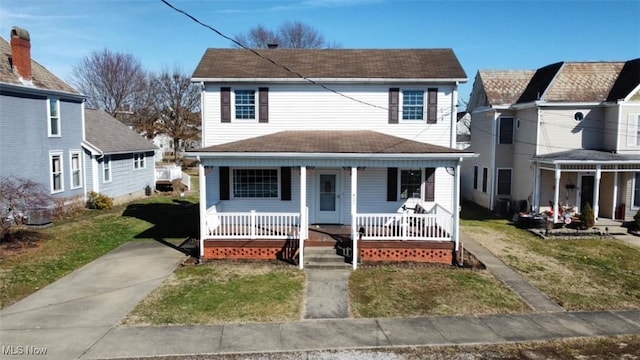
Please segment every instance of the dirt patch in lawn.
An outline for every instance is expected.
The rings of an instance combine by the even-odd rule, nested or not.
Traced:
[[[14,231],[12,233],[0,242],[0,260],[27,255],[36,252],[48,238],[44,233],[33,230],[25,229]]]

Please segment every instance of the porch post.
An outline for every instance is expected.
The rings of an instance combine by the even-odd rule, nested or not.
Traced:
[[[358,232],[356,219],[357,217],[357,167],[351,167],[351,225],[351,229],[353,246],[352,247],[353,251],[352,256],[353,270],[357,269],[358,260],[359,256],[358,239],[359,232]]]
[[[613,196],[612,206],[611,213],[613,214],[613,218],[616,219],[616,209],[618,205],[617,203],[618,185],[618,164],[617,166],[616,164],[614,173]]]
[[[599,192],[601,177],[601,165],[599,164],[597,165],[596,166],[596,170],[594,182],[593,196],[594,200],[593,199],[594,204],[593,205],[594,219],[596,222],[599,216]]]
[[[199,222],[200,228],[199,251],[199,256],[201,261],[204,257],[204,240],[207,234],[207,224],[206,215],[207,211],[206,196],[207,183],[206,179],[205,166],[198,156],[199,164],[199,169],[198,167],[200,185],[199,188]]]
[[[308,229],[308,216],[306,200],[306,170],[307,170],[306,166],[300,166],[300,217],[299,242],[299,268],[302,269],[304,268],[304,241],[306,240]]]
[[[455,172],[453,195],[453,227],[452,231],[453,239],[455,243],[455,250],[457,255],[459,248],[459,237],[460,199],[460,171],[461,167],[460,164],[462,160],[460,158],[456,165]]]
[[[554,194],[553,215],[553,220],[554,224],[556,223],[558,219],[559,203],[559,190],[561,175],[561,170],[557,164],[555,167],[555,179]]]
[[[534,163],[534,182],[533,197],[532,212],[535,213],[539,213],[540,205],[540,177],[541,173],[539,163],[535,162]]]

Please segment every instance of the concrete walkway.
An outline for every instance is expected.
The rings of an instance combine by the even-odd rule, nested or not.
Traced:
[[[553,301],[544,293],[532,285],[516,272],[509,267],[475,240],[461,232],[460,237],[464,247],[467,250],[477,257],[486,266],[488,271],[510,288],[523,299],[523,301],[531,307],[535,312],[558,312],[566,310]]]
[[[307,279],[305,319],[320,319],[343,318],[348,318],[349,314],[348,303],[349,305],[348,290],[348,285],[351,269],[306,269]]]
[[[32,346],[47,349],[47,359],[75,359],[79,358],[124,318],[134,307],[171,274],[185,255],[155,241],[137,241],[127,243],[113,251],[75,271],[15,304],[0,311],[0,343],[3,347],[0,353],[0,358],[4,359],[9,348],[19,352],[20,347]],[[20,359],[26,359],[30,356],[20,356]],[[41,359],[46,357],[34,356]]]

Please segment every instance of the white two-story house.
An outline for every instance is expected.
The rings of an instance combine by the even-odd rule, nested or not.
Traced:
[[[468,109],[471,114],[471,151],[481,154],[478,158],[465,163],[463,171],[463,196],[479,204],[505,214],[511,211],[549,212],[556,223],[580,212],[587,203],[592,207],[597,217],[630,221],[640,208],[640,129],[638,125],[640,113],[640,59],[623,62],[562,62],[549,65],[533,71],[480,70],[476,76]]]
[[[351,50],[269,49],[253,52],[241,49],[207,49],[191,80],[202,85],[202,148],[190,153],[200,160],[201,217],[200,254],[203,259],[226,258],[273,258],[292,241],[302,258],[309,226],[340,225],[349,227],[353,254],[365,261],[386,259],[451,262],[459,245],[458,216],[460,163],[474,154],[456,149],[456,109],[458,83],[468,80],[453,51],[449,49],[389,50]]]

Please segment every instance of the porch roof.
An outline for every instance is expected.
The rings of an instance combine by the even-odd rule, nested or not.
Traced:
[[[238,141],[192,150],[202,156],[224,153],[264,153],[276,154],[283,153],[344,154],[449,154],[455,157],[472,155],[471,152],[410,140],[369,130],[357,130],[353,131],[285,131]]]
[[[605,151],[581,149],[574,149],[566,151],[546,154],[532,157],[532,161],[541,163],[552,164],[583,164],[587,163],[596,164],[626,164],[633,163],[640,164],[640,154],[621,154]]]

